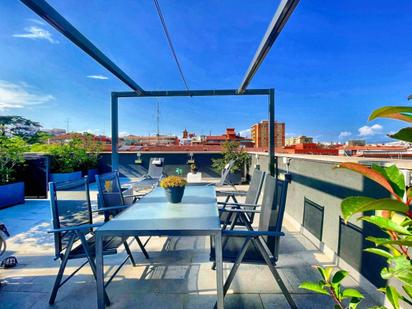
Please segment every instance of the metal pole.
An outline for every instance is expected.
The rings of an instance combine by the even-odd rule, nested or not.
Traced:
[[[144,91],[137,83],[113,62],[89,40],[81,33],[68,21],[44,0],[21,0],[21,2],[28,6],[31,10],[42,18],[90,56],[124,83],[127,85],[137,93],[141,95]]]
[[[112,171],[114,171],[118,170],[119,164],[118,143],[118,110],[118,98],[116,94],[112,93],[111,100],[111,132],[112,132],[111,136],[112,140],[112,154],[111,158],[112,162]]]
[[[270,89],[268,98],[269,100],[268,104],[269,110],[269,122],[268,126],[269,136],[268,144],[269,152],[268,169],[270,173],[271,176],[274,176],[275,172],[275,121],[274,112],[275,114],[274,99],[274,89]]]
[[[299,2],[299,0],[282,0],[278,7],[272,20],[260,44],[250,65],[238,90],[239,95],[243,93],[259,68],[259,67],[269,52],[269,51],[272,46]]]

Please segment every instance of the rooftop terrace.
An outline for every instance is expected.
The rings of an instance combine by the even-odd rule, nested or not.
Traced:
[[[108,288],[108,292],[113,302],[111,308],[124,308],[134,306],[149,308],[212,308],[216,300],[216,282],[209,258],[209,239],[205,237],[158,237],[150,240],[146,248],[152,257],[147,261],[133,242],[131,247],[138,266],[125,265]],[[5,209],[0,211],[0,221],[5,222],[12,236],[8,241],[7,255],[14,254],[18,259],[20,264],[14,269],[1,270],[0,277],[7,284],[0,289],[1,308],[47,308],[49,294],[52,287],[59,263],[53,260],[53,237],[45,232],[50,228],[50,206],[48,200],[27,200],[25,204]],[[311,265],[335,265],[336,261],[323,253],[290,222],[286,219],[283,226],[287,236],[282,239],[278,267],[279,272],[288,289],[299,308],[316,308],[333,306],[329,298],[310,293],[297,287],[301,282],[307,280],[318,280],[318,273]],[[288,304],[266,266],[254,265],[241,265],[238,273],[225,300],[225,308],[288,308]],[[90,269],[86,267],[60,290],[54,308],[96,308],[96,286]],[[124,253],[106,259],[106,271],[110,272],[124,259]],[[346,287],[359,287],[359,283],[349,277],[344,283]],[[371,296],[362,305],[372,306],[377,297]],[[78,262],[73,261],[68,264],[67,272],[74,270]],[[96,188],[92,187],[91,191],[93,202],[96,203]],[[224,263],[224,271],[226,276],[231,265]],[[245,185],[239,189],[248,189]]]

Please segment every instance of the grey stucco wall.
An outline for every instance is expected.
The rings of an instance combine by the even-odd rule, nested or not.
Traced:
[[[278,160],[278,166],[280,174],[284,173],[288,170],[292,177],[292,181],[289,185],[286,206],[286,212],[298,222],[303,225],[305,198],[323,207],[323,218],[321,242],[338,254],[345,255],[345,261],[357,270],[374,284],[380,286],[384,281],[380,278],[378,265],[384,265],[385,260],[377,256],[361,251],[372,244],[364,240],[364,235],[379,235],[380,233],[375,227],[369,224],[363,225],[362,221],[353,220],[349,221],[354,225],[349,232],[356,236],[350,243],[350,251],[347,250],[348,239],[343,239],[347,231],[340,220],[340,203],[347,196],[366,196],[380,198],[390,196],[385,190],[377,184],[354,172],[342,169],[335,169],[338,163],[295,158],[288,158],[289,166],[286,165],[282,156]],[[262,170],[267,171],[267,155],[252,154],[252,169],[257,163]],[[346,240],[345,251],[342,245]]]
[[[157,153],[148,153],[142,152],[140,157],[143,162],[138,164],[134,162],[138,158],[136,152],[132,152],[128,153],[119,153],[119,171],[123,176],[132,177],[139,177],[146,174],[149,164],[151,158],[160,157],[164,158],[165,166],[165,173],[169,175],[175,174],[176,168],[181,168],[184,176],[190,171],[190,164],[187,163],[190,158],[189,153],[173,153],[169,152]],[[221,176],[212,169],[212,159],[220,158],[223,156],[219,153],[194,153],[193,156],[195,163],[203,177],[218,177]],[[111,170],[111,153],[103,153],[99,161],[99,172],[102,173],[107,172]]]

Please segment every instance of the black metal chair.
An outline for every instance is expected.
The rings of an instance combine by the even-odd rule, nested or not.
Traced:
[[[104,213],[105,222],[109,221],[111,217],[116,215],[125,209],[129,206],[135,203],[138,198],[142,197],[142,195],[133,194],[133,187],[122,188],[120,182],[119,173],[116,171],[98,175],[96,175],[96,182],[98,190],[98,210]],[[150,257],[145,249],[146,242],[144,245],[137,235],[135,238],[142,252],[146,258]]]
[[[222,248],[223,260],[226,262],[233,262],[234,264],[228,276],[224,285],[224,294],[225,296],[232,282],[241,263],[247,263],[266,264],[269,268],[291,308],[297,308],[287,289],[275,267],[278,260],[280,237],[285,235],[281,230],[285,208],[288,182],[290,181],[290,175],[285,175],[285,180],[277,180],[273,176],[267,175],[265,180],[264,189],[263,201],[261,206],[256,206],[254,210],[242,208],[225,208],[223,212],[236,213],[239,215],[239,220],[243,221],[245,228],[241,229],[222,229],[222,235],[223,239]],[[254,230],[247,215],[248,212],[260,213],[258,230]],[[215,260],[214,246],[211,247],[211,261]]]
[[[238,218],[238,213],[232,213],[223,211],[223,209],[228,208],[236,208],[251,209],[251,210],[255,209],[258,205],[259,198],[261,193],[265,177],[265,172],[257,169],[255,169],[252,175],[251,182],[250,180],[249,188],[247,192],[234,191],[221,191],[221,196],[226,196],[225,202],[218,202],[220,213],[221,224],[225,224],[224,225],[225,230],[230,223],[232,230],[234,225],[242,225]],[[249,219],[250,223],[253,223],[254,217],[255,212],[246,213]],[[244,195],[245,199],[244,203],[239,203],[237,198]]]
[[[92,270],[94,276],[96,279],[95,252],[95,239],[93,229],[103,224],[93,224],[88,181],[86,176],[81,180],[59,183],[49,182],[50,201],[53,229],[47,232],[54,234],[55,252],[55,260],[60,260],[60,266],[52,291],[49,301],[50,305],[54,303],[59,289],[85,265],[89,264]],[[127,253],[127,256],[105,285],[109,284],[112,279],[129,258],[134,267],[135,263],[126,238],[118,237],[108,237],[103,244],[103,255],[112,255],[117,254],[119,246],[123,245]],[[86,259],[86,261],[67,277],[63,280],[64,271],[69,260],[75,259]],[[109,298],[105,295],[106,305],[110,304]]]

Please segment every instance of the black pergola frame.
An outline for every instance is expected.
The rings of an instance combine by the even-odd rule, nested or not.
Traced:
[[[268,97],[268,115],[269,121],[268,132],[269,136],[268,141],[268,169],[271,175],[273,176],[278,174],[277,161],[275,155],[275,131],[275,121],[274,117],[275,113],[275,107],[274,96],[275,92],[273,88],[267,89],[250,89],[246,90],[242,93],[239,93],[237,89],[215,90],[197,90],[185,91],[181,90],[161,91],[145,91],[141,94],[130,91],[119,91],[111,93],[111,125],[112,147],[112,157],[111,155],[112,170],[118,170],[119,166],[119,119],[118,115],[119,103],[119,98],[137,98],[160,97],[183,97],[206,96],[254,96],[259,95]]]
[[[274,106],[274,89],[246,89],[261,64],[299,2],[299,0],[281,0],[281,1],[246,73],[239,89],[217,90],[197,90],[181,91],[177,90],[169,91],[146,91],[142,88],[89,40],[58,12],[44,0],[21,0],[25,5],[42,18],[115,76],[134,91],[118,91],[112,92],[111,98],[112,150],[112,170],[118,169],[119,164],[118,141],[118,98],[129,97],[161,97],[184,96],[217,96],[240,95],[268,95],[269,135],[268,147],[269,152],[268,169],[271,175],[278,174],[277,161],[275,157]]]

